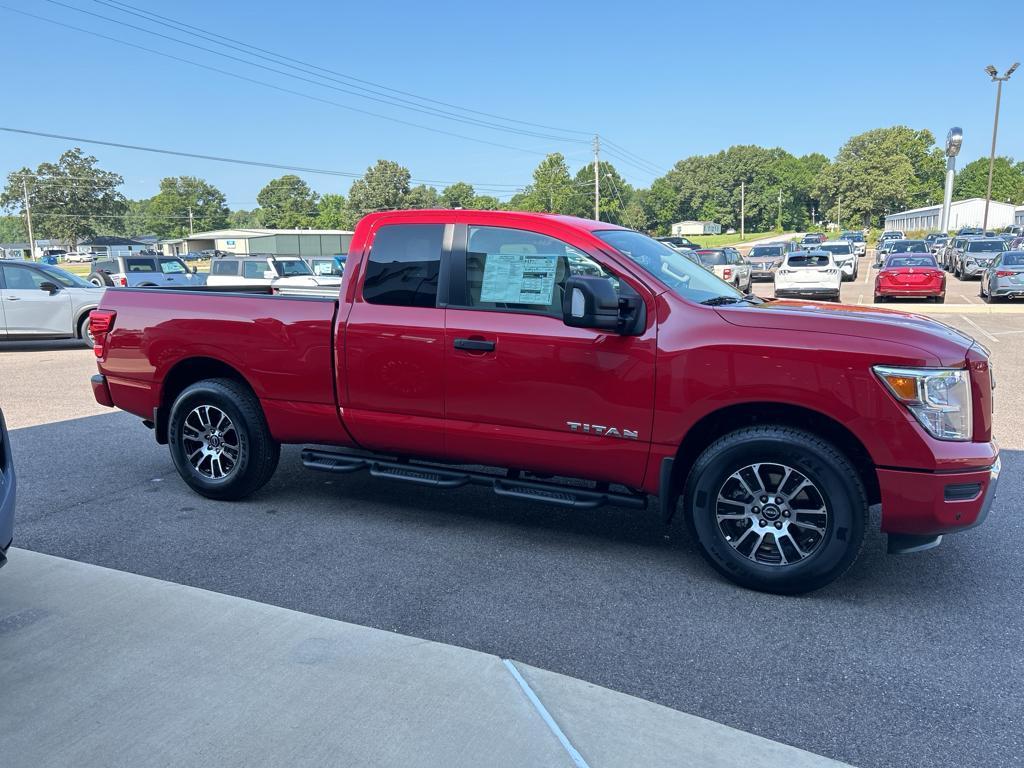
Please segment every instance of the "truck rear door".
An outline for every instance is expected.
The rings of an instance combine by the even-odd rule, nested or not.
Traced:
[[[643,336],[627,336],[564,325],[562,311],[562,291],[569,275],[608,275],[620,282],[625,278],[608,272],[586,245],[523,229],[458,224],[454,236],[444,344],[446,380],[445,384],[446,452],[451,459],[607,480],[640,486],[650,445],[653,414],[656,344],[653,303],[649,304],[647,328]],[[641,285],[641,296],[651,297]]]
[[[338,384],[343,419],[353,437],[364,447],[378,451],[431,458],[444,456],[444,309],[437,305],[443,246],[450,241],[452,224],[389,222],[385,217],[375,222],[362,247],[364,251],[360,264],[359,283],[347,318],[339,316],[339,327],[335,342],[339,347]]]

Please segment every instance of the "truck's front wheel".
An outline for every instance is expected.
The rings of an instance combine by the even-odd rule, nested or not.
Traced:
[[[236,500],[246,497],[264,485],[274,473],[280,456],[280,446],[271,436],[258,401],[248,387],[230,379],[209,379],[192,384],[178,396],[171,409],[168,425],[168,439],[171,455],[178,472],[188,485],[202,495],[219,500]]]
[[[866,495],[859,476],[847,457],[831,444],[810,433],[786,426],[747,427],[722,437],[707,448],[696,461],[687,481],[684,496],[685,513],[706,557],[717,570],[743,587],[791,595],[820,588],[844,573],[858,557],[863,541],[868,513]]]

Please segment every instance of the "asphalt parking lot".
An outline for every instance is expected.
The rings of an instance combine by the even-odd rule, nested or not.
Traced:
[[[784,598],[743,591],[722,581],[707,567],[682,529],[664,530],[655,514],[611,508],[583,514],[497,498],[479,488],[424,492],[362,476],[332,477],[301,469],[297,446],[286,449],[276,478],[250,502],[218,503],[199,498],[179,481],[167,453],[133,417],[95,405],[87,381],[96,368],[89,350],[74,342],[0,345],[0,402],[7,416],[20,477],[16,543],[20,547],[515,658],[861,766],[988,766],[1017,764],[1024,747],[1024,660],[1021,597],[1024,591],[1024,528],[1018,500],[1024,487],[1024,416],[1014,407],[1024,393],[1024,314],[961,316],[951,312],[940,319],[981,339],[992,350],[998,378],[996,432],[1003,449],[1004,474],[994,508],[985,526],[947,539],[940,548],[913,556],[887,557],[883,535],[871,533],[856,567],[834,586],[808,596]]]

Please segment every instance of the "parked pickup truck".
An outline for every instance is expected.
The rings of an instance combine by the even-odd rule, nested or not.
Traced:
[[[539,214],[456,210],[381,212],[358,222],[338,298],[275,296],[272,289],[109,289],[90,319],[99,371],[91,383],[98,403],[136,413],[165,445],[183,480],[202,496],[226,500],[246,498],[272,478],[284,443],[313,444],[301,453],[306,467],[338,474],[366,470],[377,478],[444,488],[480,483],[504,497],[547,502],[583,510],[611,502],[642,511],[653,496],[666,523],[679,511],[711,565],[739,585],[793,594],[823,586],[851,567],[864,542],[869,505],[881,502],[881,524],[891,552],[919,551],[982,521],[991,505],[1001,463],[992,435],[992,381],[988,352],[971,338],[926,317],[882,309],[747,297],[665,244],[608,223]]]

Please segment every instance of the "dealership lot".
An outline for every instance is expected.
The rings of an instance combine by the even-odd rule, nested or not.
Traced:
[[[297,447],[286,449],[278,476],[251,501],[223,505],[198,497],[181,484],[166,452],[133,417],[96,406],[86,381],[95,368],[90,351],[73,342],[0,345],[0,400],[7,415],[21,481],[16,543],[21,547],[523,660],[859,765],[997,765],[1013,763],[1024,746],[1017,724],[1024,719],[1024,658],[1019,597],[1024,586],[1024,557],[1016,543],[1024,531],[1016,501],[1024,485],[1024,420],[1016,408],[1024,378],[1024,314],[976,315],[945,312],[941,319],[981,339],[992,350],[998,378],[996,433],[1004,451],[1004,475],[995,507],[984,527],[955,536],[930,553],[903,557],[885,556],[883,536],[870,532],[865,552],[849,575],[826,590],[796,599],[742,591],[715,577],[681,529],[665,532],[654,514],[615,509],[578,513],[499,499],[478,488],[422,493],[362,476],[336,478],[308,473],[299,466]],[[864,289],[865,273],[843,291]],[[976,281],[963,288],[977,296]]]

